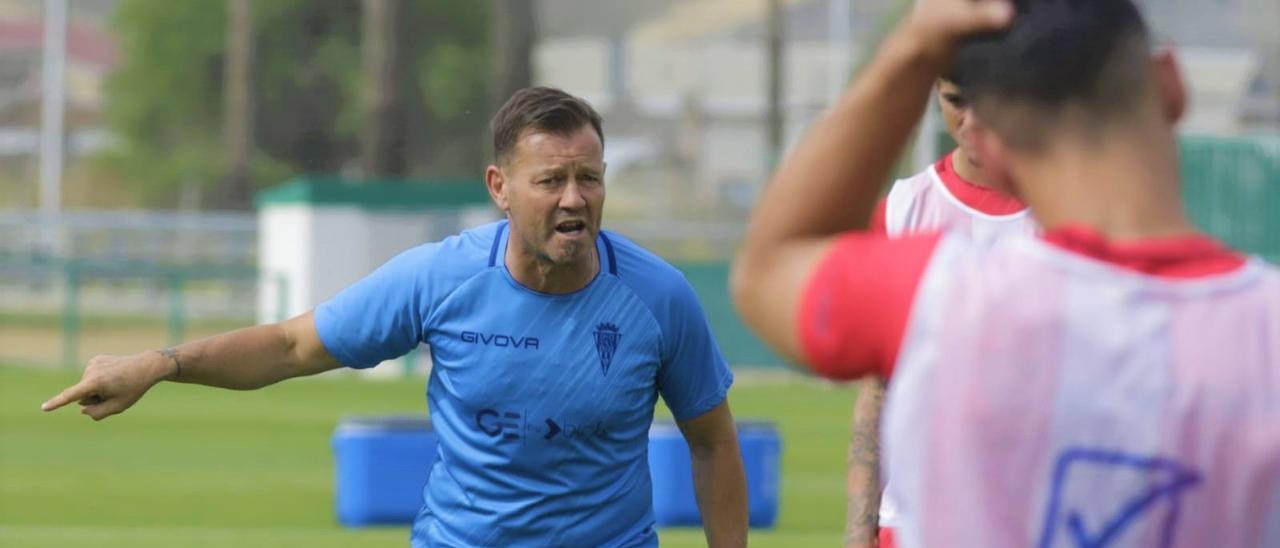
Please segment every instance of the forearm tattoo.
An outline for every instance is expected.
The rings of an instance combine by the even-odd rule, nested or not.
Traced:
[[[880,481],[879,458],[880,451],[879,420],[884,397],[884,385],[879,381],[865,381],[862,387],[855,405],[848,457],[848,507],[845,542],[847,546],[872,546],[878,532],[878,518],[880,495]]]
[[[175,372],[169,380],[177,380],[181,378],[182,372],[182,367],[176,349],[172,348],[157,351],[164,356],[168,357],[175,364]]]

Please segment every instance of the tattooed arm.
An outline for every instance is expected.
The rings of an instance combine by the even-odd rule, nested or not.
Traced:
[[[191,342],[166,350],[145,352],[130,356],[96,356],[90,360],[79,383],[65,390],[42,405],[42,410],[51,411],[72,402],[80,402],[81,412],[97,420],[122,412],[134,404],[153,386],[163,380],[245,390],[263,387],[288,378],[319,373],[342,366],[327,351],[317,334],[312,312],[279,323],[245,328]]]
[[[879,457],[880,452],[879,425],[885,390],[884,380],[876,379],[867,379],[861,382],[854,410],[847,468],[847,509],[845,544],[846,548],[877,547],[878,525],[878,514],[881,497]]]

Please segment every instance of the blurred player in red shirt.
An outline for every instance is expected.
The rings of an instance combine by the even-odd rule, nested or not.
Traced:
[[[970,149],[968,130],[975,121],[973,113],[959,86],[947,76],[936,81],[936,93],[944,125],[958,146],[937,162],[911,177],[895,182],[873,212],[870,230],[893,238],[916,233],[943,229],[963,233],[974,241],[989,244],[1008,236],[1033,235],[1037,229],[1025,205],[1018,199],[995,189],[996,185],[983,174],[978,160]],[[892,548],[892,530],[896,525],[896,505],[890,497],[882,500],[879,449],[879,429],[885,386],[882,379],[861,380],[853,415],[847,478],[848,509],[845,542],[847,548],[874,545],[877,537],[881,548]]]
[[[1174,126],[1186,108],[1186,90],[1171,52],[1153,50],[1148,30],[1131,0],[920,0],[861,76],[781,164],[752,218],[732,279],[735,299],[747,323],[784,354],[830,378],[891,377],[882,436],[890,491],[898,505],[900,546],[1161,546],[1280,547],[1280,271],[1197,232],[1182,208]],[[924,106],[936,77],[952,70],[977,114],[969,133],[973,151],[991,182],[1028,205],[1045,233],[985,244],[960,233],[925,233],[891,240],[867,231],[876,196]]]

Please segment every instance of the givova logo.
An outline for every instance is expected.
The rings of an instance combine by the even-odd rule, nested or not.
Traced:
[[[518,337],[502,334],[489,334],[472,331],[462,331],[460,337],[461,341],[466,343],[507,348],[528,349],[538,349],[540,345],[539,339],[535,337]]]

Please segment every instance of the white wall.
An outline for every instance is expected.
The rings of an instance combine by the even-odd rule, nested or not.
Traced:
[[[372,211],[353,206],[314,206],[307,204],[269,205],[260,210],[259,264],[261,272],[258,311],[258,323],[274,322],[306,312],[367,275],[397,254],[421,244],[438,240],[463,228],[484,223],[496,218],[496,212],[486,207],[472,208],[458,212],[425,213],[417,212]],[[280,279],[285,289],[285,311],[280,311]]]
[[[301,273],[312,271],[313,238],[311,233],[312,215],[311,209],[303,205],[265,207],[259,214],[259,226],[258,251],[260,273],[257,318],[259,323],[269,323],[293,316],[306,310],[300,306],[308,300],[307,295],[310,290],[310,278]]]

